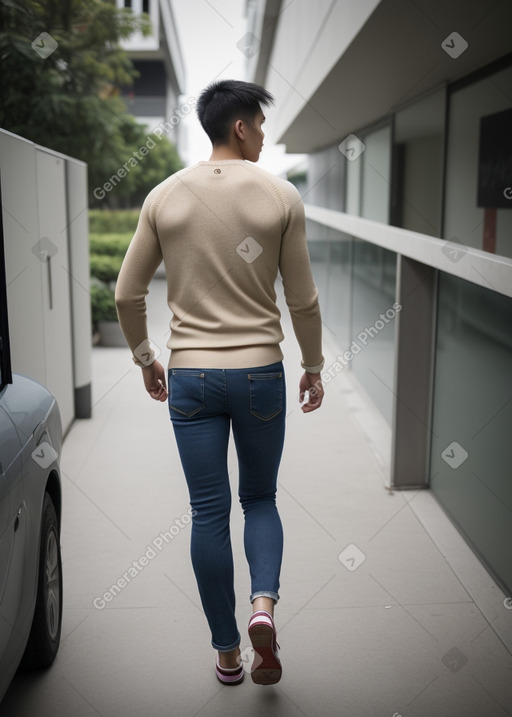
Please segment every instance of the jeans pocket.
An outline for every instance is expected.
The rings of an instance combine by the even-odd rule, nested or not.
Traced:
[[[205,374],[197,371],[184,369],[171,369],[169,376],[169,406],[170,410],[188,418],[192,417],[205,408]]]
[[[284,381],[282,372],[275,372],[271,373],[258,373],[248,374],[249,384],[250,406],[250,413],[260,419],[266,421],[271,419],[278,415],[283,409],[284,389]]]

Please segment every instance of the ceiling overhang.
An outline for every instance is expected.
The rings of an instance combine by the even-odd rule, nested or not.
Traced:
[[[483,0],[382,0],[332,69],[277,139],[286,145],[288,152],[312,152],[340,141],[349,134],[374,123],[427,92],[446,83],[451,83],[512,52],[512,2],[489,3]],[[469,45],[458,57],[454,57],[464,45],[464,40]],[[455,31],[463,40],[453,36]]]

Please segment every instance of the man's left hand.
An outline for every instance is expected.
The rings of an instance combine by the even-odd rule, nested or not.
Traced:
[[[166,385],[166,377],[164,368],[156,359],[153,363],[142,368],[143,379],[145,387],[151,397],[156,400],[162,402],[166,401],[168,396]]]

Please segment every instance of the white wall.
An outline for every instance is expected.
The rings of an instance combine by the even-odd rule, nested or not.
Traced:
[[[155,51],[159,49],[159,41],[160,29],[159,4],[158,0],[152,0],[150,3],[149,13],[152,30],[150,34],[145,36],[140,32],[136,32],[121,41],[121,46],[128,52],[132,51],[151,50]],[[132,0],[132,11],[134,15],[139,16],[142,14],[143,6],[142,0]],[[126,6],[124,0],[117,0],[116,4],[119,9],[124,9]]]
[[[67,223],[65,162],[62,158],[35,148],[35,163],[37,192],[35,208],[38,213],[39,234],[36,239],[48,238],[56,248],[56,254],[50,258],[50,264],[34,257],[40,265],[40,306],[44,344],[38,358],[43,359],[45,384],[51,391],[54,386],[64,426],[69,425],[74,414],[73,377],[70,308],[69,262],[67,240]],[[33,368],[34,360],[32,353],[21,355],[16,351],[18,328],[16,325],[11,340],[13,368],[18,364],[25,373]],[[29,294],[16,310],[20,318],[29,315],[33,307],[33,300]],[[6,234],[6,245],[10,244],[10,236]]]
[[[64,431],[70,426],[75,414],[75,389],[90,387],[91,375],[90,359],[91,345],[88,244],[87,165],[45,149],[0,129],[0,156],[8,312],[12,370],[38,380],[54,394],[59,404]],[[41,252],[46,249],[50,255],[49,262]]]
[[[330,0],[296,0],[287,4],[279,18],[265,86],[277,99],[278,111],[269,113],[269,123],[272,127],[272,138],[279,137],[306,104],[338,60],[345,52],[381,0],[362,0],[334,3]]]
[[[79,392],[78,402],[75,406],[76,416],[83,418],[88,417],[90,397],[87,393],[91,383],[91,334],[88,329],[91,325],[90,277],[89,260],[89,224],[87,168],[82,162],[66,160],[66,175],[68,218],[69,272],[70,279],[71,323],[73,330],[73,359],[75,392]]]

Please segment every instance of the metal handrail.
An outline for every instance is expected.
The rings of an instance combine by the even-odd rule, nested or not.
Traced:
[[[482,251],[459,243],[438,238],[337,211],[307,204],[305,208],[307,219],[384,248],[483,287],[512,298],[512,259]],[[308,237],[310,241],[321,240],[322,237]],[[340,237],[340,242],[350,237]]]

